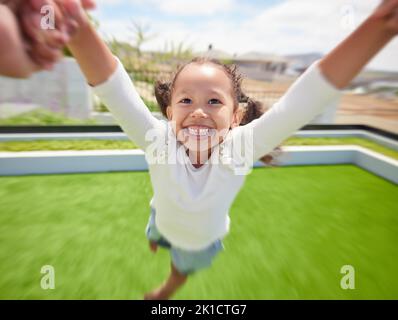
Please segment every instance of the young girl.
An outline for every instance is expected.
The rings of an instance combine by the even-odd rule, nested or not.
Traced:
[[[162,111],[168,121],[158,120],[149,112],[119,60],[115,58],[87,20],[81,8],[74,1],[65,1],[67,10],[77,16],[80,27],[70,42],[69,47],[94,91],[106,104],[126,134],[145,151],[154,192],[150,205],[151,213],[146,232],[152,250],[156,251],[158,245],[169,248],[171,255],[171,272],[167,280],[159,287],[145,295],[145,299],[168,299],[186,282],[188,275],[208,266],[223,247],[221,242],[229,230],[229,209],[254,161],[260,159],[293,133],[311,120],[327,106],[341,96],[341,92],[377,52],[389,42],[398,32],[398,0],[390,0],[382,3],[353,33],[326,56],[312,64],[269,111],[259,117],[258,105],[242,93],[239,76],[235,69],[207,59],[199,58],[193,60],[180,69],[170,83],[156,83],[156,96]]]

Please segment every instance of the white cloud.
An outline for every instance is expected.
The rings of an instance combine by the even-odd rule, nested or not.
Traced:
[[[319,51],[323,53],[329,52],[369,15],[378,4],[380,0],[336,0],[332,1],[304,0],[297,1],[288,0],[269,8],[261,10],[255,15],[240,23],[233,19],[227,20],[214,17],[204,18],[202,25],[198,26],[191,25],[176,21],[172,23],[161,20],[154,21],[151,17],[141,17],[142,20],[151,25],[151,30],[159,35],[156,39],[146,44],[143,48],[152,49],[159,49],[163,47],[166,40],[172,40],[176,42],[185,41],[193,45],[196,50],[205,50],[210,42],[215,48],[227,51],[231,53],[241,53],[249,51],[259,51],[280,54],[290,54]],[[234,4],[231,0],[213,0],[193,1],[171,0],[167,1],[153,0],[146,0],[158,4],[162,10],[169,10],[174,13],[187,15],[195,13],[208,14],[222,11],[228,2],[231,9]],[[398,39],[394,39],[368,64],[369,68],[398,71]],[[112,33],[119,38],[126,39],[126,32],[129,21],[101,21],[101,25],[105,31]]]
[[[222,11],[230,10],[233,4],[233,0],[202,0],[198,1],[176,0],[166,0],[168,1],[160,0],[151,0],[153,4],[158,6],[159,9],[167,13],[179,15],[210,15]]]
[[[125,2],[124,0],[96,0],[97,8],[98,6],[107,5],[112,5],[119,4]]]
[[[319,51],[326,53],[331,50],[352,32],[355,27],[359,26],[381,1],[373,0],[359,0],[355,1],[339,0],[324,2],[313,0],[307,0],[295,1],[291,0],[265,11],[247,23],[246,28],[256,30],[255,37],[262,40],[258,45],[259,50],[269,50],[281,53],[291,53],[298,52]],[[395,39],[371,61],[368,67],[380,69],[394,69],[398,71],[398,59],[393,60],[393,56],[397,56],[398,51],[397,49],[398,39]],[[351,30],[347,27],[350,23],[346,22],[353,22]],[[347,17],[348,10],[352,17]]]
[[[114,5],[123,3],[128,5],[129,3],[144,6],[150,6],[156,9],[169,14],[180,15],[210,15],[222,11],[229,11],[235,4],[235,0],[165,0],[100,0],[96,0],[99,6],[103,4],[110,5]]]
[[[257,38],[264,40],[263,45],[272,44],[278,51],[293,50],[302,51],[315,50],[329,49],[339,41],[348,35],[351,30],[347,29],[347,17],[341,10],[351,4],[353,11],[353,27],[359,24],[372,10],[372,1],[360,1],[358,8],[355,2],[344,0],[336,0],[327,2],[312,0],[306,0],[296,1],[290,0],[263,12],[245,24],[245,27],[252,30],[256,30],[255,34]]]

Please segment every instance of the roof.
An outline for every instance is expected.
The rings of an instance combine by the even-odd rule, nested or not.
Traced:
[[[288,63],[289,59],[279,55],[269,54],[257,52],[247,52],[249,53],[242,54],[235,57],[234,56],[234,60],[239,61],[248,61],[265,62],[267,61]]]

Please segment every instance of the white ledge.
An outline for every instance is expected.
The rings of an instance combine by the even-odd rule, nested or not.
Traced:
[[[0,175],[19,175],[42,174],[77,173],[125,171],[137,171],[148,170],[144,152],[138,149],[129,150],[95,150],[73,151],[42,151],[20,152],[0,152]],[[283,153],[278,159],[279,166],[308,165],[353,164],[365,169],[398,185],[398,161],[388,157],[359,146],[286,146],[282,148]],[[265,166],[260,162],[255,162],[255,167]]]

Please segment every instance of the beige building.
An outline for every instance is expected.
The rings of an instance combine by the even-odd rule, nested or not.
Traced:
[[[266,54],[255,52],[251,52],[239,55],[231,55],[223,51],[211,49],[207,51],[199,53],[199,55],[226,61],[230,61],[237,65],[244,76],[251,79],[265,81],[273,81],[277,77],[284,74],[289,66],[290,60],[281,56],[277,55]]]

